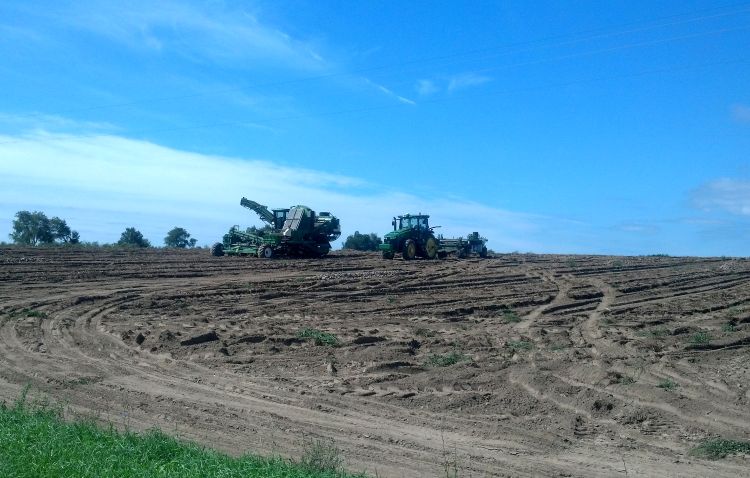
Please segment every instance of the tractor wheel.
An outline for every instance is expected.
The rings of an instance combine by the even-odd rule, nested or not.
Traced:
[[[438,251],[437,257],[440,259],[446,259],[446,258],[448,255],[448,253],[444,251],[440,251],[439,253]]]
[[[425,257],[429,259],[434,259],[437,257],[437,253],[438,247],[437,242],[434,237],[429,237],[425,243],[424,249]]]
[[[274,251],[272,247],[265,245],[266,246],[261,246],[258,250],[258,257],[267,259],[271,259],[274,255]]]
[[[220,257],[224,255],[224,251],[223,244],[218,242],[214,244],[213,245],[210,250],[212,255],[218,257]]]
[[[407,239],[404,244],[402,254],[404,260],[413,260],[416,256],[416,250],[417,250],[415,241],[411,239]]]
[[[466,257],[466,253],[464,249],[463,248],[459,248],[456,252],[456,257],[460,259],[462,259]]]
[[[488,254],[488,251],[486,247],[484,246],[483,246],[479,254],[481,258],[486,258]]]
[[[385,259],[389,259],[389,260],[394,258],[394,253],[391,251],[383,251],[382,254],[382,258]]]

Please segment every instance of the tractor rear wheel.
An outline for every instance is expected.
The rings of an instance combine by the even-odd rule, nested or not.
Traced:
[[[486,258],[488,253],[487,247],[483,246],[479,254],[481,258]]]
[[[211,250],[210,250],[212,255],[218,257],[223,256],[224,254],[223,244],[218,242],[212,245]]]
[[[404,244],[402,254],[404,260],[413,260],[416,256],[416,250],[417,250],[415,241],[411,239],[407,239]]]
[[[424,248],[425,257],[429,259],[435,259],[437,255],[438,247],[437,242],[434,237],[430,237],[426,240]]]
[[[274,251],[272,247],[266,245],[262,246],[258,249],[258,257],[267,259],[271,259],[274,255]]]

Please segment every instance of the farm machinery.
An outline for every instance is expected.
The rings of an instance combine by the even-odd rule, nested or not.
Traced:
[[[256,256],[264,258],[271,258],[277,256],[310,257],[324,257],[331,249],[330,242],[336,240],[341,234],[339,220],[328,212],[315,213],[312,209],[301,205],[270,210],[265,206],[242,197],[240,205],[254,211],[267,226],[259,230],[248,229],[243,231],[237,226],[233,226],[220,242],[215,243],[210,250],[213,256],[229,255]]]
[[[393,230],[384,236],[383,243],[378,246],[384,259],[393,259],[396,254],[401,254],[404,260],[410,260],[419,257],[430,259],[445,258],[451,253],[460,259],[475,253],[481,257],[487,257],[486,238],[480,236],[478,232],[473,232],[465,238],[446,238],[434,234],[435,227],[429,227],[429,215],[417,214],[418,215],[407,214],[398,217],[394,217],[392,222]]]

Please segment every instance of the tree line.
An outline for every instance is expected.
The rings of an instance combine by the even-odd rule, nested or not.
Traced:
[[[8,235],[14,244],[34,246],[45,245],[74,245],[81,244],[80,234],[68,226],[66,221],[58,217],[48,218],[45,213],[38,211],[18,211],[12,224],[12,232]],[[191,236],[187,230],[181,227],[175,227],[169,231],[164,239],[164,247],[177,248],[192,248],[196,246],[197,240]],[[120,238],[115,245],[130,247],[151,247],[150,241],[144,237],[142,233],[134,227],[128,227],[121,234]],[[82,243],[86,245],[99,245],[96,243]]]
[[[19,211],[15,215],[12,226],[12,231],[9,237],[15,244],[32,246],[47,245],[74,245],[81,244],[80,234],[70,228],[65,220],[58,217],[48,218],[45,213],[38,211]],[[353,235],[347,236],[342,248],[364,251],[375,251],[383,241],[376,233],[362,234],[357,230]],[[174,248],[195,248],[197,241],[186,229],[176,226],[168,232],[164,240],[165,247]],[[120,238],[115,245],[130,247],[152,247],[150,241],[138,230],[134,227],[128,227],[121,234]],[[269,227],[265,227],[260,229],[253,226],[246,231],[255,234],[268,231]],[[98,245],[98,243],[82,243],[86,245]]]

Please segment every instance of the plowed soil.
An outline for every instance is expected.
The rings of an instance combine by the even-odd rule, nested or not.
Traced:
[[[383,260],[377,254],[337,252],[325,259],[300,260],[212,257],[205,251],[32,249],[0,248],[0,398],[13,401],[26,385],[75,411],[136,430],[152,427],[237,454],[250,450],[299,457],[309,440],[323,437],[335,440],[352,470],[385,477],[457,476],[750,476],[750,458],[738,455],[713,462],[692,457],[688,451],[708,436],[750,440],[750,261],[719,258],[564,256],[508,254],[485,259],[430,261]],[[300,336],[305,329],[335,334],[340,346],[329,346]]]

